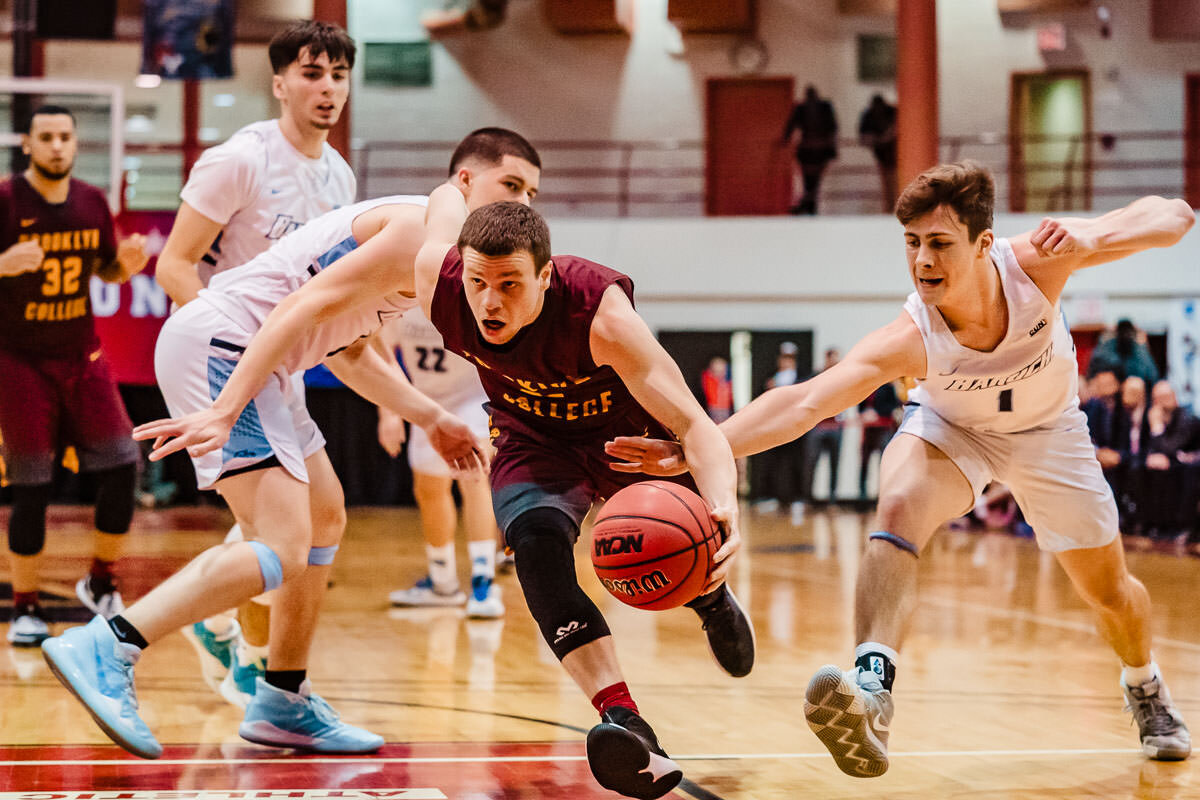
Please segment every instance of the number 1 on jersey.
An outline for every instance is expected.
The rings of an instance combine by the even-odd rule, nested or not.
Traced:
[[[999,397],[999,412],[1012,412],[1012,389],[1005,389],[1000,392]]]

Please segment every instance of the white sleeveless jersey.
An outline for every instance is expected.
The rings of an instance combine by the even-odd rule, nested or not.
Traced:
[[[359,203],[329,212],[295,232],[243,266],[218,274],[198,295],[251,334],[259,329],[266,318],[282,300],[359,245],[352,233],[352,223],[362,213],[383,205],[408,204],[424,207],[428,202],[426,196],[389,196]],[[289,373],[307,369],[375,331],[387,320],[398,316],[416,305],[416,298],[391,294],[315,327],[298,340],[282,364]]]
[[[225,142],[204,152],[193,168],[180,198],[205,216],[223,225],[223,230],[198,265],[199,278],[206,287],[212,276],[250,261],[288,233],[331,210],[355,203],[356,179],[347,162],[326,142],[319,158],[310,158],[297,150],[285,138],[277,120],[255,122],[239,130]]]
[[[1009,316],[1008,331],[999,345],[991,352],[981,352],[964,347],[954,337],[936,307],[923,304],[915,292],[908,297],[904,307],[919,328],[928,358],[926,376],[909,395],[910,400],[929,407],[944,419],[957,425],[988,432],[1006,433],[1024,431],[1048,425],[1079,404],[1077,394],[1078,372],[1073,341],[1057,303],[1052,305],[1019,265],[1008,239],[996,239],[990,254],[999,274]]]
[[[396,326],[399,342],[398,351],[412,384],[420,391],[448,409],[477,399],[480,404],[486,402],[486,397],[475,366],[456,354],[445,349],[441,335],[418,307],[405,313],[402,318],[389,324]]]

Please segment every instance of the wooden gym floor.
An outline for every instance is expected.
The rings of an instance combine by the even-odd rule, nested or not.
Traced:
[[[803,525],[793,528],[785,516],[745,512],[746,543],[732,583],[757,626],[758,656],[753,675],[739,681],[724,676],[711,661],[695,616],[687,610],[640,613],[606,596],[591,572],[583,545],[577,548],[581,580],[610,620],[629,685],[647,718],[687,779],[671,797],[710,800],[786,798],[1200,798],[1200,771],[1193,762],[1155,764],[1142,756],[1118,687],[1118,665],[1053,559],[1039,554],[1030,541],[999,534],[942,531],[922,561],[921,604],[899,668],[890,773],[871,782],[843,776],[802,720],[802,691],[811,673],[824,662],[850,665],[854,577],[871,517],[843,511],[810,512]],[[204,685],[193,650],[176,634],[148,649],[136,672],[142,714],[167,748],[161,761],[140,761],[112,745],[44,666],[39,651],[0,648],[0,800],[261,800],[332,797],[371,800],[566,798],[614,798],[593,782],[584,759],[583,739],[595,713],[542,644],[512,574],[500,577],[509,611],[503,621],[465,621],[458,610],[389,610],[386,593],[419,577],[424,563],[416,513],[409,509],[355,509],[315,643],[310,673],[315,687],[350,721],[381,733],[389,743],[375,757],[302,757],[245,743],[235,734],[241,713]],[[1186,718],[1200,725],[1200,560],[1161,553],[1130,553],[1131,569],[1147,583],[1155,602],[1156,657]],[[203,508],[139,513],[121,574],[127,599],[141,593],[222,536],[229,520],[221,511]],[[84,620],[71,588],[88,563],[88,509],[54,508],[46,576],[58,619]]]

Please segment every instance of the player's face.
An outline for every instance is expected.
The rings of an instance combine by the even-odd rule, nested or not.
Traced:
[[[911,277],[920,299],[927,305],[938,305],[969,294],[975,286],[977,262],[986,258],[992,243],[991,230],[983,231],[973,243],[970,239],[967,227],[948,206],[939,206],[925,215],[910,222],[904,229],[907,259]]]
[[[538,192],[540,175],[540,170],[525,159],[506,154],[498,165],[469,167],[459,173],[459,185],[465,189],[468,209],[472,211],[489,203],[512,201],[529,206]]]
[[[77,150],[77,143],[74,124],[70,116],[65,114],[55,114],[47,115],[39,114],[33,118],[29,135],[24,137],[23,150],[30,156],[31,166],[43,177],[50,180],[61,180],[69,176],[72,170]]]
[[[273,77],[273,94],[280,100],[283,113],[291,116],[298,127],[329,130],[336,124],[348,98],[350,82],[350,67],[343,58],[331,63],[327,52],[313,58],[308,49],[304,47],[295,61],[288,65],[282,74]]]
[[[464,266],[463,278],[468,302],[484,340],[491,344],[502,344],[512,339],[522,328],[536,320],[541,311],[545,290],[549,284],[552,267],[549,263],[539,273],[535,273],[533,258],[529,252],[523,251],[503,256],[486,256],[469,247],[463,252]]]

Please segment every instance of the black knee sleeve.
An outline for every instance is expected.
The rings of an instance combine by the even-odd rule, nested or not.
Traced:
[[[566,514],[554,508],[536,508],[521,514],[506,530],[506,541],[514,553],[517,575],[528,606],[545,640],[559,660],[576,649],[611,633],[599,610],[577,583],[573,553],[573,544],[578,535],[578,528]]]
[[[97,490],[95,508],[95,528],[101,532],[111,534],[123,534],[129,530],[133,515],[137,473],[137,464],[129,464],[96,472]]]
[[[13,500],[8,530],[8,541],[10,550],[17,555],[32,556],[41,552],[44,546],[46,523],[46,510],[51,497],[51,484],[38,484],[36,485],[14,485],[10,487]]]

